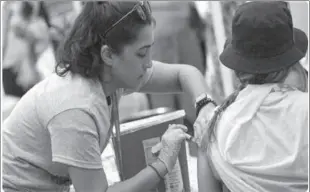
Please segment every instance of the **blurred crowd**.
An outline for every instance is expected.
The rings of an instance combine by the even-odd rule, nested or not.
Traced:
[[[52,70],[54,62],[54,52],[57,48],[57,45],[63,36],[63,29],[52,24],[51,16],[46,7],[45,2],[41,1],[38,2],[28,1],[21,2],[17,1],[8,1],[3,3],[3,66],[3,86],[5,94],[17,97],[21,97],[33,86],[45,77]]]

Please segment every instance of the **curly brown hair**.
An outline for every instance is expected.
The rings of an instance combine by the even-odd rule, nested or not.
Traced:
[[[150,25],[154,20],[151,13],[146,12],[146,18],[142,19],[136,11],[127,16],[124,20],[118,24],[104,37],[103,36],[106,30],[126,14],[134,8],[138,1],[124,2],[126,1],[99,1],[97,2],[87,2],[85,3],[81,12],[76,19],[70,31],[63,42],[58,48],[56,58],[57,64],[55,68],[56,73],[60,76],[64,76],[67,72],[71,72],[73,74],[78,74],[88,78],[96,78],[103,72],[103,62],[101,58],[100,51],[102,45],[108,45],[115,54],[121,53],[123,45],[129,44],[136,39],[139,31],[146,25]]]

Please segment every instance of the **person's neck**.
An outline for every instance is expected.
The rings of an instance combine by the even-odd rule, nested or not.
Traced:
[[[104,92],[107,97],[112,95],[118,88],[114,83],[110,82],[109,83],[105,82],[101,82],[103,89]]]
[[[119,87],[116,79],[113,79],[111,72],[111,67],[104,64],[103,65],[103,71],[99,76],[99,80],[103,89],[104,93],[106,97],[112,96],[112,95]]]

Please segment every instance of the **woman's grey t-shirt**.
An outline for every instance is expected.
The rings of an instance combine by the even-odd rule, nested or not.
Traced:
[[[45,191],[43,192],[67,191],[71,182],[65,165],[73,166],[88,169],[102,169],[101,154],[106,146],[110,136],[111,114],[101,84],[97,81],[83,78],[79,76],[73,76],[69,74],[64,77],[60,77],[54,74],[49,77],[35,86],[21,99],[3,125],[3,186],[4,190],[21,191]],[[144,85],[150,78],[153,70],[150,69],[143,80]]]

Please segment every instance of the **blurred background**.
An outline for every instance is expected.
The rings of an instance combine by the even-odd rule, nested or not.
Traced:
[[[55,60],[55,52],[59,43],[70,28],[83,6],[83,2],[78,1],[1,1],[2,45],[1,49],[2,53],[2,83],[1,87],[2,93],[2,108],[3,120],[8,116],[18,101],[30,88],[49,75],[54,72]],[[234,90],[238,83],[231,71],[219,63],[218,56],[223,48],[226,37],[230,35],[230,28],[232,16],[238,6],[249,1],[152,1],[151,2],[152,10],[157,23],[155,31],[155,43],[153,49],[153,59],[169,63],[182,63],[192,65],[199,69],[205,76],[211,96],[219,103]],[[195,119],[195,110],[188,95],[184,94],[176,95],[172,94],[154,95],[135,93],[122,98],[120,102],[120,118],[122,123],[133,120],[180,109],[184,109],[186,113],[185,123],[190,129]],[[308,23],[309,6],[307,1],[290,1],[289,5],[292,13],[294,26],[306,32],[309,38]],[[191,166],[193,189],[197,189],[195,178],[195,166]],[[301,61],[308,70],[308,56]],[[194,147],[189,146],[190,156],[195,157]],[[107,165],[107,169],[111,169],[111,166]],[[193,160],[189,159],[189,164]],[[110,154],[109,149],[106,153]]]

